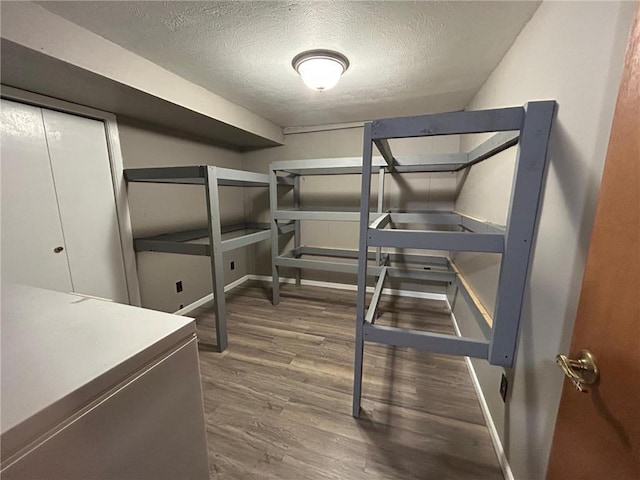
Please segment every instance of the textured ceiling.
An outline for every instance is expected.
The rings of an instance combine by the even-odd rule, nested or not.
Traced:
[[[188,2],[50,2],[37,2],[45,8],[169,70],[283,126],[313,125],[357,121],[381,117],[463,109],[479,89],[537,8],[538,2],[365,2],[343,1],[304,2],[282,1]],[[338,50],[349,58],[351,65],[339,84],[327,93],[308,90],[291,66],[291,59],[301,51],[316,48]]]

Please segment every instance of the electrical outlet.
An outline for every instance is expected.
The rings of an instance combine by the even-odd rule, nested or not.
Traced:
[[[500,394],[502,399],[506,404],[506,399],[508,388],[508,381],[506,377],[503,372],[500,385]]]
[[[232,261],[230,263],[230,269],[233,270],[235,269],[235,263],[236,262]]]
[[[176,281],[176,292],[179,293],[183,291],[183,288],[182,281],[178,281],[177,283]]]

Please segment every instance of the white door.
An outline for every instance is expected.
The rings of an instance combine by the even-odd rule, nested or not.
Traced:
[[[118,302],[129,303],[117,215],[104,122],[2,100],[2,279],[63,291],[70,291],[112,299]],[[70,284],[59,280],[59,275],[45,274],[50,263],[60,264],[60,258],[64,259]],[[37,164],[43,172],[37,179],[32,178],[31,163]],[[62,237],[51,235],[55,222]],[[27,166],[23,151],[30,151],[32,155]],[[24,237],[36,237],[37,241],[23,242]],[[42,198],[42,191],[49,192],[48,198]],[[21,144],[23,150],[8,147]]]
[[[1,209],[1,261],[2,279],[34,286],[62,291],[73,291],[66,250],[54,252],[65,244],[60,219],[45,135],[41,109],[2,100],[0,112]]]

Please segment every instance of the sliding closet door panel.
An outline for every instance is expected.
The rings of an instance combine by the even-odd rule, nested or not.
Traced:
[[[65,235],[73,284],[76,292],[112,299],[118,302],[129,303],[112,179],[104,124],[99,121],[43,109],[43,117],[62,224]]]
[[[62,229],[45,136],[41,109],[8,101],[2,100],[0,112],[1,176],[1,217],[0,224],[1,236],[2,280],[66,292],[73,291],[67,256],[67,252]]]

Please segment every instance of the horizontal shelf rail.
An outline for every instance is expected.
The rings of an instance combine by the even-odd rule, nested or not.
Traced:
[[[495,233],[504,234],[506,230],[504,226],[499,225],[495,224],[485,221],[474,218],[463,214],[457,214],[460,215],[460,226],[467,230],[471,232],[482,233]]]
[[[500,152],[518,144],[520,132],[517,127],[510,130],[499,132],[469,152],[441,154],[413,155],[393,156],[386,139],[373,139],[382,156],[372,157],[372,173],[377,174],[381,168],[388,172],[408,173],[415,172],[454,172],[462,170],[485,160]],[[362,174],[362,157],[344,157],[334,158],[303,160],[279,161],[271,163],[271,169],[276,172],[284,172],[294,176],[313,175],[329,175]],[[293,185],[293,181],[289,178],[280,176],[278,182]]]
[[[271,234],[270,230],[264,230],[252,233],[244,235],[234,238],[230,239],[222,240],[222,248],[223,252],[234,250],[239,248],[257,243],[270,239]]]
[[[211,256],[211,249],[209,243],[187,243],[197,240],[209,238],[209,228],[201,228],[137,239],[134,240],[134,250],[139,251],[147,251],[202,256]],[[245,223],[221,227],[221,233],[226,234],[240,231],[255,230],[259,231],[228,239],[222,240],[221,245],[224,252],[232,250],[263,241],[268,240],[270,236],[269,223]],[[282,226],[283,234],[294,229],[293,223]]]
[[[479,233],[405,230],[386,230],[368,229],[368,240],[369,246],[423,249],[434,250],[465,251],[474,252],[502,253],[504,249],[504,234],[494,233]]]
[[[468,157],[466,153],[450,153],[446,154],[435,154],[423,155],[401,156],[394,156],[393,171],[400,173],[410,173],[448,172],[456,171],[464,166],[464,164],[468,161]]]
[[[302,160],[277,161],[271,163],[270,170],[277,172],[285,172],[294,175],[307,175],[358,174],[362,172],[362,157],[342,157],[340,158],[330,158]],[[376,167],[381,167],[386,166],[384,159],[380,157],[375,157],[372,164]]]
[[[374,325],[365,322],[363,326],[363,334],[366,341],[396,346],[413,348],[434,353],[469,356],[472,357],[486,359],[488,355],[489,342],[466,337],[459,337],[451,335],[404,329],[393,327]]]
[[[357,222],[360,218],[360,211],[330,210],[291,209],[287,209],[285,210],[278,210],[274,211],[273,218],[276,220],[298,220],[321,221],[338,221]],[[373,212],[369,215],[372,219],[380,214]]]
[[[417,264],[425,268],[440,268],[448,271],[452,271],[449,264],[450,259],[445,256],[409,254],[390,252],[382,252],[385,257],[388,257],[390,262]],[[291,255],[295,256],[304,255],[320,256],[357,259],[359,254],[358,250],[341,249],[307,246],[300,246],[289,251],[286,255]],[[375,252],[368,252],[368,260],[374,260],[377,258]]]
[[[316,247],[300,246],[280,255],[275,258],[276,265],[290,268],[329,271],[341,273],[357,273],[357,263],[338,262],[325,260],[317,260],[298,258],[304,255],[331,258],[340,258],[353,260],[357,260],[358,256],[358,251]],[[373,265],[371,267],[371,275],[378,275],[380,271],[380,267]],[[375,261],[376,257],[375,252],[370,252],[368,256],[370,261]]]
[[[504,233],[505,228],[502,226],[471,217],[454,211],[429,211],[405,212],[394,210],[379,215],[369,226],[370,229],[379,229],[383,228],[390,223],[397,224],[414,224],[437,225],[452,225],[459,226],[468,231],[480,233]],[[390,217],[386,218],[387,214]]]
[[[372,123],[371,140],[382,139],[423,137],[443,135],[481,133],[520,130],[524,119],[524,107],[513,107],[500,109],[473,111],[466,111],[446,113],[375,120]]]
[[[190,255],[201,256],[211,256],[211,251],[210,246],[207,244],[183,243],[183,242],[146,239],[134,239],[134,250],[139,252],[144,251]]]
[[[133,168],[124,170],[124,176],[127,182],[141,182],[164,183],[195,183],[204,184],[204,167],[200,166],[183,166],[181,167],[166,167],[144,168]]]
[[[161,241],[186,242],[208,237],[209,233],[208,227],[203,228],[193,229],[163,234],[155,236],[141,238],[140,240]],[[249,222],[237,224],[227,225],[220,228],[222,234],[232,233],[234,232],[246,230],[268,230],[270,226],[265,222]],[[288,227],[293,224],[287,224],[282,227]]]
[[[356,250],[339,249],[322,247],[305,246],[301,246],[293,250],[299,255],[304,255],[321,256],[343,258],[358,259],[358,251]],[[375,256],[374,252],[369,252],[368,257],[369,260],[374,260]]]
[[[448,154],[434,154],[394,156],[393,169],[382,156],[373,157],[372,165],[377,175],[381,169],[387,172],[396,171],[401,173],[455,171],[464,166],[469,160],[468,153],[452,153]],[[271,164],[271,170],[275,172],[281,172],[296,176],[315,175],[340,175],[351,174],[358,175],[362,173],[362,157],[346,157],[344,158],[333,158],[305,160],[278,161]],[[279,179],[286,178],[278,175]]]
[[[408,212],[391,210],[391,222],[394,224],[411,224],[438,225],[461,225],[461,215],[452,211],[420,211]]]
[[[314,270],[327,271],[341,273],[357,273],[357,263],[345,263],[316,260],[288,257],[282,256],[276,257],[275,262],[277,266],[293,268]]]
[[[462,227],[470,232],[503,234],[505,230],[502,226],[480,220],[455,212],[392,212],[381,213],[373,212],[368,216],[372,222],[370,229],[382,228],[390,223],[399,224],[451,225]],[[358,221],[361,213],[354,211],[332,210],[291,209],[279,210],[274,212],[274,220],[285,220],[342,221]],[[402,230],[398,228],[394,230]]]
[[[253,184],[257,186],[269,186],[269,177],[267,174],[263,174],[240,170],[218,167],[214,167],[218,182],[236,182],[242,186],[249,186]]]
[[[203,238],[208,236],[208,228],[200,228],[198,229],[193,229],[170,233],[168,233],[150,237],[146,237],[136,240],[162,241],[175,242],[187,242]],[[228,227],[233,231],[242,227],[238,225],[233,225]]]
[[[384,253],[382,265],[371,264],[367,271],[369,276],[379,276],[384,268],[388,277],[416,280],[431,281],[446,283],[456,282],[456,273],[447,269],[447,257],[424,256],[420,255],[388,254]],[[299,258],[302,255],[357,260],[358,252],[354,250],[347,250],[302,246],[293,249],[275,258],[277,266],[301,269],[328,271],[343,273],[357,273],[357,263],[351,263]],[[415,268],[404,266],[389,265],[388,263],[393,261],[403,263],[410,259],[412,264],[420,265]],[[376,259],[376,252],[368,252],[368,260],[373,263]],[[425,265],[431,265],[426,270]]]
[[[303,268],[327,271],[333,271],[345,273],[356,273],[354,269],[355,264],[340,262],[335,262],[324,260],[314,260],[298,258],[304,255],[331,258],[341,258],[353,260],[357,260],[358,256],[358,252],[353,250],[348,250],[317,247],[301,246],[293,249],[277,257],[276,260],[279,266],[286,266],[292,268]],[[371,261],[377,261],[375,252],[370,252],[367,258]],[[372,275],[379,275],[379,268],[372,264]],[[281,258],[286,261],[280,262]]]
[[[451,283],[456,281],[456,276],[454,272],[442,270],[428,270],[393,266],[389,266],[387,270],[388,277],[395,278],[441,282]]]
[[[419,264],[425,266],[429,266],[433,265],[437,267],[444,267],[449,269],[449,258],[445,256],[431,255],[410,254],[391,252],[385,253],[388,255],[391,262]]]
[[[209,169],[215,174],[218,185],[225,186],[256,187],[265,187],[269,186],[269,180],[268,175],[245,171],[213,166],[199,166],[158,167],[150,168],[142,168],[124,169],[124,175],[127,182],[183,184],[205,185],[205,178]]]

